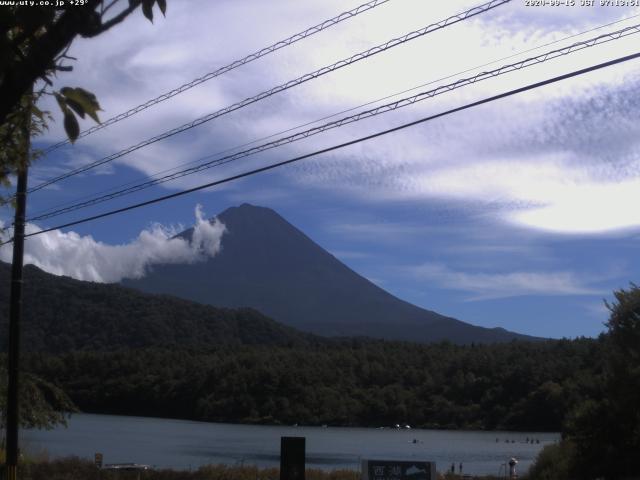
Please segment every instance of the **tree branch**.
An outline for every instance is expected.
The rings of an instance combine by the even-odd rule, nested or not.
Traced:
[[[6,72],[0,83],[0,125],[6,120],[8,115],[15,109],[23,95],[29,90],[37,79],[45,76],[46,72],[51,69],[51,63],[72,41],[80,32],[84,32],[86,36],[92,37],[104,32],[121,22],[141,4],[141,0],[131,0],[127,8],[94,30],[87,32],[87,26],[91,24],[97,14],[96,9],[104,0],[89,0],[83,8],[69,8],[50,26],[45,34],[38,38],[34,38],[25,59],[13,65],[11,69]]]
[[[101,25],[100,29],[96,29],[96,32],[85,36],[89,38],[96,36],[108,30],[114,26],[120,23],[142,3],[142,0],[132,0],[127,8],[125,9],[117,15]]]
[[[112,0],[112,1],[109,5],[105,6],[104,5],[104,1],[102,5],[101,16],[102,16],[117,3],[118,3],[119,0]]]

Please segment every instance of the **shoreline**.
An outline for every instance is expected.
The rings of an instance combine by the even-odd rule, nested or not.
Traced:
[[[291,424],[280,422],[244,422],[231,420],[225,421],[213,421],[189,418],[173,417],[162,417],[151,415],[80,411],[68,414],[65,418],[69,419],[74,415],[87,415],[121,417],[139,419],[153,419],[166,421],[187,422],[202,424],[219,425],[253,426],[260,427],[281,427],[285,428],[289,427],[302,428],[331,428],[354,429],[381,430],[397,430],[401,431],[408,430],[442,431],[459,432],[493,432],[497,434],[503,433],[508,434],[519,433],[545,435],[554,434],[560,435],[561,431],[549,430],[540,430],[534,431],[526,429],[507,428],[493,429],[471,426],[440,425],[436,424],[426,425],[409,425],[410,428],[404,428],[405,423],[399,427],[393,426],[348,424],[350,425],[318,424],[309,424],[303,423],[295,424]]]

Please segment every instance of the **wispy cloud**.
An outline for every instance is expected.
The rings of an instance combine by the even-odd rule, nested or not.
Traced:
[[[80,149],[76,150],[65,150],[63,154],[65,158],[64,169],[64,173],[88,165],[97,159]],[[115,173],[115,169],[112,163],[105,163],[82,174],[85,175],[112,175]]]
[[[639,106],[640,78],[631,74],[625,87],[608,87],[598,84],[575,95],[559,99],[532,98],[526,101],[511,99],[508,109],[496,105],[452,117],[437,124],[419,129],[420,134],[407,133],[374,142],[346,155],[319,160],[296,170],[297,180],[327,189],[338,189],[367,202],[410,201],[447,202],[453,213],[473,210],[492,215],[505,223],[562,234],[598,234],[632,228],[640,228],[640,215],[629,206],[640,203],[640,125],[632,119]]]
[[[549,272],[521,271],[502,273],[465,272],[451,269],[441,264],[431,263],[405,269],[419,279],[435,282],[440,287],[467,292],[472,295],[467,300],[474,301],[522,296],[559,295],[603,295],[607,292],[593,286],[596,280],[572,272],[564,271]]]
[[[627,206],[640,203],[640,123],[635,120],[640,103],[640,76],[629,66],[605,71],[443,119],[301,164],[276,174],[294,181],[284,195],[294,196],[300,187],[326,190],[337,196],[350,196],[361,202],[446,202],[452,214],[473,210],[493,213],[504,223],[555,233],[596,234],[640,226],[640,216]],[[135,152],[115,162],[149,174],[348,108],[544,43],[595,25],[637,13],[638,9],[602,8],[526,8],[519,1],[456,25],[255,104],[173,138]],[[71,54],[79,57],[73,80],[97,93],[107,117],[199,76],[274,41],[345,9],[344,2],[333,0],[292,8],[290,2],[273,0],[261,13],[260,29],[246,23],[247,2],[176,2],[168,17],[151,25],[141,15],[127,20],[128,28],[118,28],[93,40],[74,42]],[[473,1],[425,2],[414,0],[395,6],[392,2],[324,33],[193,89],[142,114],[79,140],[74,149],[76,161],[99,158],[369,47],[473,6]],[[187,188],[252,166],[345,141],[475,99],[622,54],[636,45],[635,36],[630,38],[456,91],[380,118],[342,128],[266,154],[253,162],[248,160],[162,185],[166,188]],[[53,141],[64,136],[61,122],[55,123],[45,139]],[[252,28],[252,36],[237,34]],[[226,19],[217,23],[211,28],[212,19]]]
[[[526,6],[524,2],[519,2],[512,7],[498,11],[490,23],[494,26],[500,26],[505,32],[516,33],[525,32],[529,35],[546,35],[574,30],[582,30],[597,26],[631,16],[638,12],[637,8],[632,7],[622,8],[612,2],[608,5],[602,5],[600,1],[596,1],[590,6],[579,5],[580,1],[576,0],[574,7],[570,6],[568,1],[566,7],[560,8],[536,7]]]
[[[383,223],[372,223],[336,223],[328,226],[328,230],[334,233],[354,238],[370,238],[374,236],[379,239],[394,240],[400,240],[407,235],[414,236],[418,234],[423,234],[429,231],[429,226],[389,222]]]

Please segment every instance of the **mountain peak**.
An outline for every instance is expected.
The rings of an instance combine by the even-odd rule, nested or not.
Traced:
[[[262,213],[269,212],[276,213],[275,211],[267,207],[258,206],[248,203],[242,203],[242,204],[228,208],[223,212],[219,215],[222,215],[233,212],[258,213]]]
[[[185,265],[158,265],[145,278],[124,281],[127,285],[154,293],[165,293],[207,304],[223,307],[251,307],[285,324],[311,332],[329,336],[367,336],[395,340],[432,341],[447,340],[460,343],[506,341],[521,337],[511,332],[478,327],[421,308],[399,299],[362,277],[342,263],[272,209],[244,203],[227,209],[217,216],[226,228],[220,253],[204,262]],[[189,237],[191,230],[179,235]]]
[[[218,215],[217,218],[228,226],[227,224],[239,222],[243,223],[248,222],[261,224],[264,222],[282,222],[288,225],[288,222],[274,210],[266,207],[258,206],[247,203],[244,203],[240,205],[228,208]]]

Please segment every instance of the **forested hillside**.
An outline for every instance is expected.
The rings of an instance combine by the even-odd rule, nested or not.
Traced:
[[[240,346],[201,350],[148,349],[98,353],[85,351],[58,355],[31,355],[27,361],[29,370],[61,385],[81,410],[90,412],[155,416],[230,422],[387,426],[402,423],[423,427],[543,430],[558,431],[568,410],[590,392],[600,371],[600,341],[583,339],[574,341],[522,342],[495,345],[457,346],[446,343],[427,346],[407,343],[357,340],[305,347]]]
[[[23,350],[52,353],[78,350],[98,351],[161,346],[209,347],[213,345],[244,345],[249,344],[272,345],[306,344],[317,341],[312,335],[299,332],[292,328],[282,325],[251,309],[227,309],[203,305],[169,296],[147,294],[118,285],[87,282],[51,275],[29,264],[25,269],[24,305],[22,327]],[[0,349],[6,349],[10,266],[0,261]]]

